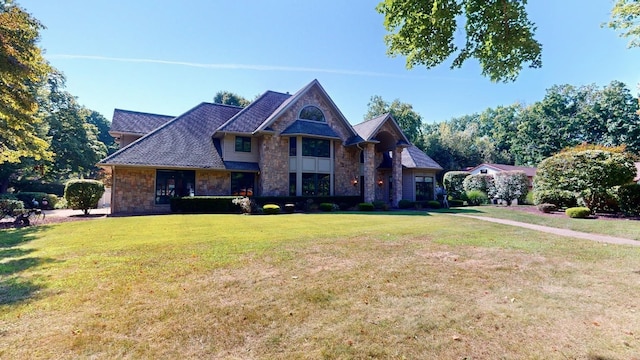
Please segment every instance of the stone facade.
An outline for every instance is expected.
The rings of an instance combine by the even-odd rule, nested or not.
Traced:
[[[360,195],[360,187],[353,185],[352,181],[355,177],[360,182],[360,150],[356,147],[351,147],[347,148],[338,143],[335,146],[334,179],[334,193],[337,195],[352,196],[356,196]]]
[[[258,176],[259,190],[259,194],[266,196],[285,196],[289,195],[289,143],[288,138],[277,136],[265,135],[260,143],[260,158],[259,165],[262,170]]]
[[[165,212],[169,211],[168,205],[155,206],[155,169],[143,168],[128,168],[118,167],[113,170],[113,181],[111,205],[112,205],[111,213],[142,213]]]
[[[200,170],[196,172],[196,184],[195,195],[200,196],[205,196],[228,195],[231,187],[231,180],[230,173],[226,172],[214,171]]]

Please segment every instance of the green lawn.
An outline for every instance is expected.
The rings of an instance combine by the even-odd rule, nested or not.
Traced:
[[[602,219],[574,219],[566,217],[555,217],[516,210],[517,206],[510,207],[498,206],[477,206],[475,207],[454,208],[447,210],[439,210],[442,212],[461,213],[479,216],[486,216],[523,222],[533,224],[542,225],[591,233],[607,235],[631,239],[640,240],[640,221],[636,220],[614,219],[616,220]]]
[[[412,358],[607,359],[632,358],[640,352],[640,309],[636,303],[640,288],[640,248],[600,244],[442,214],[402,213],[299,214],[270,216],[215,215],[174,215],[101,219],[21,229],[0,231],[0,358],[118,358],[327,359]]]

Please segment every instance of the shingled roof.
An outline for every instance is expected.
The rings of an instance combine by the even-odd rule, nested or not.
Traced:
[[[299,135],[310,135],[336,139],[341,139],[328,124],[313,121],[303,120],[297,120],[280,133],[283,135],[288,135],[292,136]]]
[[[215,130],[239,112],[241,108],[227,105],[202,103],[184,114],[168,122],[137,141],[132,143],[100,162],[101,165],[126,165],[212,169],[226,169],[218,148],[211,137]]]
[[[253,101],[250,105],[243,109],[237,114],[220,127],[217,131],[223,133],[227,132],[232,133],[253,133],[259,126],[265,122],[270,115],[284,102],[292,96],[290,95],[271,91],[267,91],[257,99]]]
[[[385,114],[375,118],[365,121],[359,124],[353,126],[354,129],[358,134],[361,137],[366,141],[376,141],[375,137],[377,134],[379,129],[387,122],[391,122],[393,127],[397,129],[399,134],[403,137],[399,140],[397,145],[410,145],[410,143],[400,128],[397,123],[390,114]]]
[[[146,113],[119,109],[115,109],[110,129],[110,133],[130,134],[143,135],[147,134],[158,128],[174,118],[174,116]]]
[[[433,169],[442,170],[443,168],[436,162],[432,159],[424,152],[414,145],[410,145],[410,146],[404,149],[402,153],[402,165],[407,168]]]

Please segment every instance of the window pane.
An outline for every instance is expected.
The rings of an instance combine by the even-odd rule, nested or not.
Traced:
[[[318,192],[317,190],[317,195],[322,196],[329,196],[330,194],[330,175],[328,174],[316,174],[317,176],[317,186]]]
[[[323,139],[303,138],[302,141],[302,156],[325,157],[330,157],[330,141]]]
[[[297,179],[296,178],[296,173],[290,173],[289,176],[289,195],[291,196],[295,196],[297,195],[296,191],[297,187],[296,186]]]
[[[308,106],[304,108],[303,108],[300,114],[299,118],[308,120],[325,122],[323,121],[325,121],[324,115],[320,109],[314,106]]]
[[[155,203],[158,204],[169,204],[171,197],[181,197],[193,195],[195,194],[195,171],[190,170],[186,171],[158,170],[156,172],[156,180]]]
[[[251,152],[251,138],[249,137],[236,136],[235,141],[235,151],[240,152]]]
[[[252,173],[247,173],[235,172],[231,174],[231,194],[235,196],[253,196],[254,194],[253,190],[254,186],[255,175]]]
[[[297,154],[297,140],[295,137],[291,137],[290,139],[289,137],[289,156],[296,156]]]
[[[433,177],[416,177],[415,191],[416,197],[416,201],[424,201],[433,200]],[[422,179],[424,181],[418,181],[418,179]]]
[[[302,195],[305,196],[315,196],[316,194],[316,180],[315,176],[316,174],[307,173],[303,173],[302,176]]]

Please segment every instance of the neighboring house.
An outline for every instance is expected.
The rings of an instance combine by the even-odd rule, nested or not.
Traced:
[[[388,114],[354,126],[350,124],[319,83],[315,80],[293,95],[267,91],[245,108],[218,104],[202,103],[183,114],[175,117],[120,110],[115,110],[110,133],[119,141],[121,149],[103,160],[98,165],[111,168],[113,180],[111,213],[169,212],[170,197],[196,195],[316,196],[329,195],[362,196],[365,202],[380,200],[396,206],[399,200],[430,200],[434,198],[434,178],[441,167],[423,152],[410,143],[394,119]]]
[[[633,181],[639,183],[640,183],[640,162],[636,162],[634,163],[637,171],[636,176]]]
[[[494,174],[499,172],[508,171],[514,171],[516,170],[525,172],[529,180],[529,188],[531,189],[533,186],[533,179],[536,173],[537,168],[533,167],[515,166],[511,165],[497,164],[488,164],[484,163],[472,168],[468,170],[472,175],[481,174]]]

